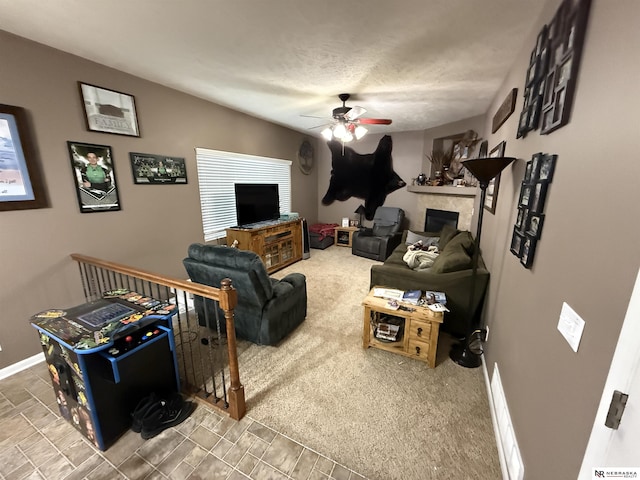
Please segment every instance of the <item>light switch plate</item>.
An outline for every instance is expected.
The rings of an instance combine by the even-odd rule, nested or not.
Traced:
[[[584,328],[585,322],[565,301],[563,304],[557,328],[575,352],[577,352]]]

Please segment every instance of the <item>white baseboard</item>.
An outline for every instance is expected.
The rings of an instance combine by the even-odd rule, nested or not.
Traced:
[[[524,466],[516,439],[502,386],[497,364],[494,367],[493,379],[490,380],[484,357],[482,367],[489,400],[490,409],[503,480],[522,480],[524,477]]]
[[[490,410],[496,443],[503,480],[509,480],[508,472],[503,447],[500,438],[499,428],[497,422],[495,407],[489,376],[484,355],[482,358],[482,367],[485,380],[485,384],[489,401]]]
[[[40,353],[33,356],[11,365],[0,370],[0,380],[4,379],[22,371],[41,362],[45,361],[44,353]]]

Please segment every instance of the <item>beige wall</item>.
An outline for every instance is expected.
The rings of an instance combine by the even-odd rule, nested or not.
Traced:
[[[613,353],[640,262],[640,225],[637,220],[640,202],[640,163],[637,159],[638,124],[636,114],[640,108],[640,97],[635,88],[640,82],[640,65],[635,48],[640,42],[637,21],[640,16],[640,3],[634,0],[607,1],[593,0],[571,120],[568,125],[546,136],[533,131],[524,139],[516,139],[516,128],[523,101],[523,85],[530,53],[537,33],[553,16],[560,0],[551,0],[489,110],[486,118],[485,137],[489,138],[489,149],[506,139],[506,154],[520,159],[502,175],[496,215],[485,213],[482,237],[483,255],[492,274],[486,320],[490,328],[486,359],[490,375],[497,362],[525,465],[525,479],[568,479],[577,477]],[[526,161],[539,151],[558,154],[558,162],[545,207],[546,218],[532,269],[526,271],[509,251],[512,228],[515,220],[517,199]],[[574,353],[556,328],[563,301],[567,303],[587,322],[578,352]],[[519,89],[516,111],[494,135],[490,135],[493,114],[513,86]]]
[[[202,147],[292,160],[292,209],[315,223],[317,215],[317,168],[308,176],[302,174],[296,161],[297,149],[305,135],[256,119],[97,64],[0,32],[0,103],[24,107],[28,113],[50,201],[50,209],[0,212],[0,249],[2,260],[0,275],[0,369],[41,352],[36,332],[27,322],[31,315],[47,308],[66,307],[82,301],[77,268],[69,258],[71,252],[83,253],[182,278],[187,277],[181,262],[190,243],[203,241],[194,147]],[[68,140],[112,146],[122,211],[83,214],[79,211],[67,147]],[[135,96],[141,133],[141,139],[86,131],[77,80],[128,93]],[[129,160],[131,151],[183,157],[187,162],[188,185],[134,185]]]

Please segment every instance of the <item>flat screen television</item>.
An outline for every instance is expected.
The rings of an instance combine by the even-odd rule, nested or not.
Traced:
[[[237,222],[239,226],[247,225],[270,220],[276,220],[280,218],[279,203],[279,195],[278,184],[235,184],[235,193]]]

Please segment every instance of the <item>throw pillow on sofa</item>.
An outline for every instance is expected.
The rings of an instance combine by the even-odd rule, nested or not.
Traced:
[[[474,246],[474,241],[472,236],[469,231],[462,231],[457,234],[445,245],[447,245],[446,249],[451,248],[457,245],[461,245],[469,256],[473,254]]]
[[[436,273],[448,273],[467,269],[471,267],[471,258],[462,245],[463,244],[455,244],[450,246],[448,245],[445,251],[442,251],[438,257],[435,260],[431,268],[431,272]]]
[[[453,237],[459,233],[457,229],[451,225],[444,225],[440,234],[438,247],[441,252],[444,250],[447,244]]]
[[[405,244],[408,245],[413,245],[420,241],[421,239],[423,246],[427,247],[433,245],[438,246],[439,237],[427,236],[417,233],[413,232],[409,230],[407,232]]]

